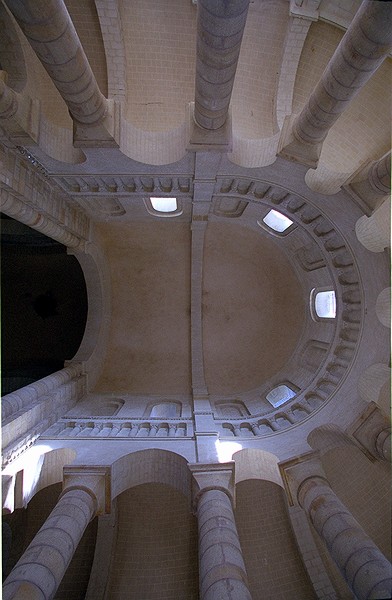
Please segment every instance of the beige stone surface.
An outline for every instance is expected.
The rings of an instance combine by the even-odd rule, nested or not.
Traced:
[[[130,600],[140,600],[144,598],[151,600],[196,600],[198,596],[197,539],[197,526],[195,517],[189,513],[189,505],[183,495],[166,485],[160,484],[145,484],[130,489],[118,496],[118,531],[116,547],[112,559],[111,576],[108,586],[108,597],[112,600],[122,600],[126,597]]]
[[[112,299],[112,323],[106,360],[96,391],[147,393],[189,393],[190,297],[190,233],[188,225],[159,222],[149,225],[117,225],[107,224],[99,226],[111,271]],[[206,380],[211,393],[225,393],[250,389],[258,386],[284,366],[297,344],[304,320],[303,292],[288,260],[270,236],[229,225],[212,224],[208,226],[205,246],[202,313]]]
[[[302,288],[287,258],[271,235],[255,232],[233,225],[210,223],[207,229],[205,246],[203,296],[203,332],[206,380],[210,393],[225,394],[243,391],[259,386],[277,372],[289,359],[298,341],[305,318],[305,309]]]
[[[1,78],[22,97],[24,131],[34,130],[36,145],[23,147],[26,137],[10,139],[11,123],[0,123],[0,182],[3,212],[77,249],[86,278],[89,298],[89,326],[77,358],[81,373],[70,393],[67,385],[55,385],[48,394],[38,381],[42,397],[30,389],[15,392],[4,433],[7,437],[4,508],[23,533],[19,507],[38,508],[33,536],[51,510],[51,484],[62,481],[64,466],[71,462],[79,474],[78,485],[89,485],[94,468],[106,471],[105,511],[118,495],[119,513],[111,516],[106,565],[95,600],[194,600],[199,599],[197,522],[191,509],[191,464],[206,471],[213,489],[223,462],[234,458],[236,522],[253,600],[351,600],[353,596],[337,569],[330,553],[301,507],[288,505],[292,500],[276,463],[286,461],[295,470],[314,437],[320,437],[320,456],[332,491],[380,550],[390,557],[390,469],[350,436],[350,428],[374,396],[389,416],[390,384],[384,377],[390,358],[389,329],[379,321],[383,292],[390,284],[390,251],[361,244],[355,233],[356,224],[371,214],[340,186],[388,150],[390,142],[391,57],[387,58],[332,128],[324,144],[319,167],[314,171],[276,156],[281,128],[305,105],[359,5],[359,0],[251,0],[230,109],[233,152],[190,152],[187,108],[194,100],[197,3],[190,0],[65,0],[91,67],[111,110],[108,120],[120,147],[107,148],[101,139],[82,151],[73,146],[73,124],[65,104],[15,23],[0,42]],[[238,548],[214,544],[206,550],[206,579],[217,584],[205,596],[227,600],[229,584],[220,576],[239,566]],[[93,561],[95,532],[66,575],[70,589],[50,593],[73,600],[82,598]],[[335,289],[337,304],[336,319],[313,319],[310,308],[311,289]],[[179,217],[161,218],[145,209],[149,193],[178,196],[184,210]],[[295,221],[293,231],[280,238],[257,225],[271,207],[286,214]],[[54,564],[71,528],[41,537],[43,558]],[[286,381],[298,394],[275,411],[266,399],[267,392]],[[370,241],[378,240],[389,222],[387,203],[371,222]],[[360,379],[372,365],[384,367],[371,375],[364,394]],[[225,508],[215,506],[214,517],[220,525],[228,514]],[[318,461],[306,463],[310,480],[318,473]],[[239,600],[238,579],[232,578],[231,600]],[[15,563],[25,549],[18,539],[14,551]],[[212,134],[211,147],[217,150],[220,135]],[[355,586],[359,599],[368,582]],[[37,577],[37,567],[29,564],[30,575]],[[43,18],[49,2],[41,0]],[[24,574],[13,581],[17,590]],[[212,5],[217,0],[197,0]]]
[[[190,388],[190,317],[189,313],[190,275],[190,226],[182,224],[176,225],[161,221],[150,225],[105,224],[101,231],[104,247],[107,253],[111,275],[112,299],[112,326],[108,344],[107,356],[96,390],[103,391],[150,393],[188,393]]]
[[[296,598],[303,600],[312,600],[316,597],[303,566],[296,552],[295,540],[291,531],[282,489],[272,482],[256,480],[248,480],[240,482],[237,486],[237,507],[235,512],[239,536],[249,580],[249,587],[253,600],[289,600]]]

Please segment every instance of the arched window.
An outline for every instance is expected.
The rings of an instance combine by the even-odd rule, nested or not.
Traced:
[[[97,403],[97,405],[92,408],[90,412],[95,416],[114,416],[117,414],[124,404],[124,400],[118,399],[113,399],[109,400],[102,400]]]
[[[177,210],[177,199],[173,197],[151,197],[150,199],[152,206],[155,211],[160,212],[168,213],[173,212]]]
[[[175,418],[180,416],[181,408],[180,403],[174,402],[163,402],[152,406],[151,411],[149,417],[171,418]]]
[[[222,417],[227,418],[236,418],[249,415],[249,411],[248,411],[243,403],[239,401],[234,402],[222,402],[216,403],[217,414]]]
[[[154,216],[165,217],[170,217],[177,216],[182,214],[182,208],[176,197],[151,197],[145,200],[145,204],[148,212]]]
[[[275,408],[280,406],[288,401],[297,395],[297,391],[285,384],[281,384],[270,391],[266,396],[267,401]]]

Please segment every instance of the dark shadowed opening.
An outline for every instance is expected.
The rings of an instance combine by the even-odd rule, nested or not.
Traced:
[[[11,392],[63,368],[65,360],[72,359],[79,347],[84,333],[87,315],[87,292],[82,270],[76,258],[67,254],[67,247],[5,215],[1,215],[1,292],[2,338],[1,350],[2,362],[2,395]]]

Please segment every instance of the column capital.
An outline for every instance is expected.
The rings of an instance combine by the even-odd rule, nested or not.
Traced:
[[[82,489],[91,495],[94,499],[96,503],[96,515],[110,514],[111,510],[111,467],[102,465],[89,465],[83,466],[73,465],[63,466],[63,490],[61,496],[72,489]]]
[[[313,21],[317,21],[319,18],[319,7],[322,0],[290,0],[290,16],[293,16],[306,19]]]
[[[391,424],[389,419],[374,402],[370,402],[366,408],[352,424],[346,432],[350,435],[366,449],[376,458],[381,458],[391,461],[388,444],[390,441]]]
[[[279,463],[278,465],[284,485],[289,505],[292,506],[299,506],[300,504],[298,497],[300,487],[307,479],[316,478],[323,480],[329,485],[327,478],[320,461],[320,451],[312,451],[299,456]]]
[[[218,129],[207,129],[201,126],[196,121],[195,116],[195,102],[189,102],[187,109],[187,118],[189,125],[189,142],[186,150],[195,152],[199,151],[232,152],[232,120],[230,106],[228,109],[227,116],[224,124]]]
[[[199,499],[206,492],[212,490],[219,490],[225,493],[229,498],[233,506],[235,505],[235,461],[224,463],[204,463],[188,464],[190,470],[193,476],[192,481],[192,494],[194,509],[196,510]]]

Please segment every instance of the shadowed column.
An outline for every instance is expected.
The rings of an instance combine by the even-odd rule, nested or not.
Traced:
[[[383,252],[385,248],[390,248],[391,244],[390,216],[391,206],[390,199],[387,199],[374,211],[370,217],[364,215],[358,219],[355,226],[355,230],[357,238],[362,245],[371,252]]]
[[[14,16],[26,37],[66,103],[73,119],[80,123],[87,125],[92,125],[101,123],[105,117],[108,109],[106,99],[101,92],[64,3],[60,0],[6,0],[6,4]]]
[[[343,576],[358,600],[378,600],[391,598],[392,586],[392,565],[386,558],[337,496],[331,488],[322,467],[317,454],[310,453],[300,457],[284,462],[279,465],[291,505],[297,503],[307,512],[313,526],[324,541],[331,557],[339,568]]]
[[[249,0],[199,0],[198,5],[197,30],[197,49],[195,101],[194,118],[198,125],[209,130],[219,129],[226,121],[242,39],[248,11]]]
[[[391,193],[391,151],[390,151],[377,161],[373,162],[365,169],[352,178],[347,187],[349,192],[355,197],[357,197],[373,210],[376,209],[382,198]]]
[[[96,515],[109,514],[111,505],[111,474],[110,467],[104,466],[91,466],[70,465],[63,468],[63,481],[64,489],[55,507],[3,584],[3,592],[2,599],[7,600],[52,600],[55,596],[58,588],[87,526]]]
[[[36,598],[40,600],[49,600],[53,598],[87,526],[97,511],[97,501],[91,492],[85,489],[68,489],[62,496],[44,524],[3,584],[3,599],[7,600],[23,598]]]
[[[248,587],[246,571],[232,507],[232,501],[234,490],[234,463],[208,464],[197,463],[189,466],[193,476],[195,510],[198,520],[199,542],[199,564],[200,600],[252,600]]]
[[[283,157],[316,167],[321,151],[321,145],[332,126],[387,56],[392,44],[392,3],[375,0],[364,0],[331,59],[310,98],[292,125],[291,139],[289,132],[287,139],[283,141],[280,153]]]

